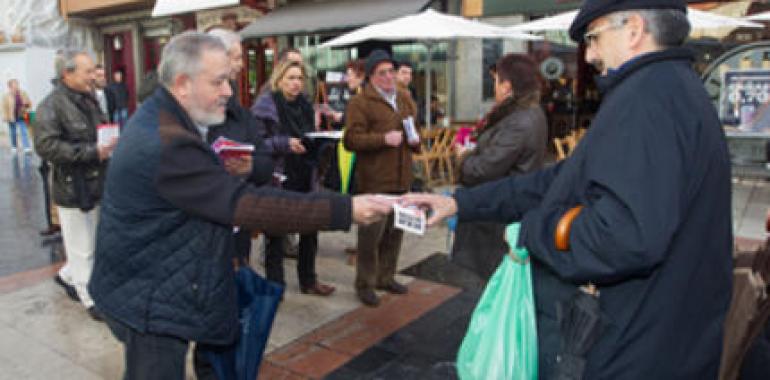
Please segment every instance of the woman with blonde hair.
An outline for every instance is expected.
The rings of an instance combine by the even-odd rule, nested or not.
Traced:
[[[306,76],[306,71],[302,63],[286,59],[275,68],[270,79],[271,91],[265,91],[257,99],[251,110],[257,121],[257,127],[264,139],[266,148],[274,158],[276,172],[280,174],[274,183],[285,189],[300,192],[313,192],[314,176],[318,161],[317,150],[312,141],[304,138],[305,134],[314,130],[314,111],[312,105],[305,96],[303,92]],[[300,234],[297,267],[301,293],[326,296],[334,292],[335,287],[318,282],[315,270],[315,259],[317,251],[318,233]],[[266,276],[269,280],[284,284],[283,258],[286,235],[279,236],[266,236]]]

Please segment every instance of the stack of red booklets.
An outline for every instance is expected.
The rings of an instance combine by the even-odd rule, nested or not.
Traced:
[[[244,157],[245,156],[250,156],[254,150],[254,146],[250,144],[245,144],[220,136],[212,144],[212,148],[214,151],[223,161],[228,159]]]

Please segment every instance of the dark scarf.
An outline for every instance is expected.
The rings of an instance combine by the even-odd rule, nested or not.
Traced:
[[[314,112],[311,104],[306,100],[304,96],[300,95],[294,100],[290,101],[285,98],[280,90],[273,92],[273,98],[280,121],[280,130],[284,133],[291,136],[300,138],[304,137],[305,133],[310,132],[314,130]]]

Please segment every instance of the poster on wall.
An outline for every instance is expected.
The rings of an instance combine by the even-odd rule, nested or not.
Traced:
[[[752,69],[750,70],[728,70],[724,72],[723,85],[719,103],[719,116],[723,125],[736,128],[741,132],[770,132],[770,70]]]

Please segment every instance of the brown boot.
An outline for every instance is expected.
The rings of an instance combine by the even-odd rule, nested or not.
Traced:
[[[303,294],[308,294],[322,296],[328,296],[332,294],[336,289],[335,287],[321,283],[322,282],[317,282],[311,286],[307,287],[300,286],[300,289]]]
[[[401,295],[408,293],[408,287],[395,281],[396,280],[392,280],[385,285],[376,287],[377,289],[386,291],[392,294],[396,294]]]
[[[380,303],[380,299],[375,292],[371,289],[360,289],[356,292],[358,297],[364,305],[371,307],[377,307]]]

